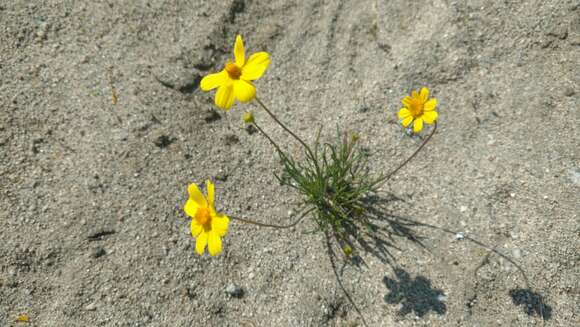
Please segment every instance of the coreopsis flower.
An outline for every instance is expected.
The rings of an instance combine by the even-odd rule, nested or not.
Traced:
[[[213,184],[210,180],[206,181],[207,194],[207,198],[203,195],[196,184],[190,184],[188,188],[189,198],[184,207],[184,212],[192,218],[191,225],[191,232],[193,237],[196,238],[196,251],[199,255],[203,255],[207,244],[210,255],[215,256],[222,252],[222,243],[221,239],[227,232],[229,222],[229,218],[225,215],[217,213],[214,206],[214,194],[215,188]]]
[[[252,54],[246,61],[244,45],[241,36],[238,35],[235,42],[234,49],[234,62],[228,61],[221,72],[207,75],[200,81],[200,88],[204,91],[209,91],[218,87],[215,97],[215,103],[220,109],[229,110],[232,106],[235,99],[243,103],[249,102],[255,98],[256,90],[252,82],[262,76],[267,68],[270,62],[269,54],[265,52],[259,52]]]
[[[413,132],[418,134],[423,128],[423,123],[432,124],[436,121],[438,115],[435,109],[437,102],[436,98],[429,99],[429,88],[423,87],[420,91],[420,93],[415,90],[412,91],[411,96],[405,96],[402,101],[402,102],[405,107],[400,109],[398,113],[398,117],[401,121],[401,123],[404,127],[408,127],[412,122]]]

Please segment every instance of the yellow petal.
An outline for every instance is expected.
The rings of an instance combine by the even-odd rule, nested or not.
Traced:
[[[219,87],[215,97],[215,104],[220,108],[226,110],[230,109],[232,107],[234,100],[234,87],[233,83],[229,85],[223,85]]]
[[[242,73],[241,78],[247,80],[255,80],[261,77],[269,66],[270,62],[269,54],[265,52],[257,52],[259,53],[252,54],[245,65],[242,68]]]
[[[406,108],[401,108],[398,113],[398,118],[401,119],[405,119],[407,117],[411,116],[411,112]]]
[[[201,233],[203,231],[203,227],[202,225],[198,223],[196,219],[192,219],[190,228],[192,236],[194,237],[198,237]]]
[[[225,215],[217,215],[212,218],[211,223],[211,227],[212,231],[216,233],[220,236],[224,236],[227,232],[229,222],[229,218]]]
[[[415,133],[419,133],[423,128],[423,119],[421,118],[417,118],[413,123],[413,132]]]
[[[419,99],[419,93],[415,90],[413,90],[412,93],[411,97],[415,99]]]
[[[432,99],[431,99],[424,104],[424,111],[433,111],[435,108],[437,104],[437,100],[434,98]]]
[[[402,103],[405,107],[409,108],[411,104],[411,97],[407,96],[406,96],[402,99]]]
[[[404,118],[401,123],[405,128],[409,126],[413,120],[413,117],[411,116],[407,116],[409,117]]]
[[[242,67],[245,63],[245,51],[243,41],[241,36],[237,35],[235,43],[234,52],[235,59],[235,63],[238,67]]]
[[[234,81],[234,92],[235,96],[240,102],[245,103],[250,101],[254,99],[256,94],[256,90],[253,84],[250,82],[241,79],[239,80]]]
[[[203,207],[207,207],[207,202],[205,198],[195,183],[193,183],[188,186],[189,199],[193,201],[197,204],[197,206]]]
[[[207,180],[206,183],[207,195],[207,199],[209,206],[213,208],[214,206],[214,198],[215,188],[213,183],[209,180]]]
[[[193,218],[196,214],[199,207],[199,205],[194,201],[190,199],[188,199],[184,207],[184,212],[189,216]]]
[[[207,234],[209,235],[208,243],[208,247],[210,255],[215,256],[221,253],[222,251],[222,242],[220,237],[217,233],[211,232]]]
[[[221,85],[226,85],[231,82],[229,80],[229,76],[225,70],[220,71],[222,72],[207,75],[201,80],[200,84],[200,88],[204,91],[208,91],[216,88]]]
[[[203,255],[204,251],[208,241],[208,234],[207,232],[203,232],[199,234],[196,239],[196,251],[199,255]]]
[[[425,87],[423,87],[420,92],[420,97],[423,102],[426,102],[428,98],[429,94],[429,89]]]
[[[437,111],[428,111],[423,113],[422,117],[427,124],[433,124],[437,117],[438,116]]]

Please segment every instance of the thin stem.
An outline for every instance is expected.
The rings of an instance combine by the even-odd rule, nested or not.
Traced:
[[[385,182],[396,173],[410,162],[423,148],[430,140],[436,131],[437,129],[437,124],[435,121],[433,130],[431,132],[425,139],[421,144],[415,151],[415,152],[404,161],[395,169],[388,174],[383,177],[379,178],[374,184],[374,185],[383,183]]]
[[[314,208],[311,208],[302,214],[296,221],[289,225],[279,225],[263,223],[245,219],[236,217],[230,216],[229,217],[235,220],[242,221],[240,222],[256,225],[262,227],[269,227],[279,229],[285,229],[290,228],[295,226],[308,214],[314,210]]]
[[[255,122],[253,122],[254,127],[265,137],[267,138],[270,143],[274,146],[279,153],[280,154],[284,154],[280,148],[274,140]]]
[[[316,158],[308,145],[299,137],[295,134],[280,121],[267,107],[258,97],[255,97],[255,99],[262,108],[269,114],[271,118],[287,132],[299,142],[306,150],[311,157],[314,162],[316,163]]]

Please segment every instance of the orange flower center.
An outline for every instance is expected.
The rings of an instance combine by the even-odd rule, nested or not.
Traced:
[[[195,216],[196,221],[201,225],[204,225],[211,220],[210,210],[208,208],[198,208],[198,209]]]
[[[234,63],[229,62],[225,64],[225,69],[229,76],[233,79],[239,79],[241,75],[241,69]]]
[[[421,99],[411,98],[410,104],[408,108],[411,113],[412,116],[416,118],[417,117],[422,115],[423,113],[424,107],[424,103]]]

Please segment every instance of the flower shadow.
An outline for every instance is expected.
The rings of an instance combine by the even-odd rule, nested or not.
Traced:
[[[384,302],[391,304],[401,304],[402,306],[398,313],[399,315],[404,316],[412,312],[414,312],[418,317],[422,317],[430,311],[433,311],[441,315],[446,313],[447,308],[444,302],[445,296],[443,291],[432,287],[430,280],[423,276],[418,276],[412,279],[409,273],[401,268],[394,268],[395,280],[386,276],[383,278],[383,282],[390,291],[390,293],[384,296]]]
[[[542,295],[533,291],[529,289],[516,288],[509,291],[509,294],[514,304],[524,306],[524,310],[528,316],[536,315],[540,316],[543,320],[547,320],[551,319],[552,315],[552,307],[546,304]]]

